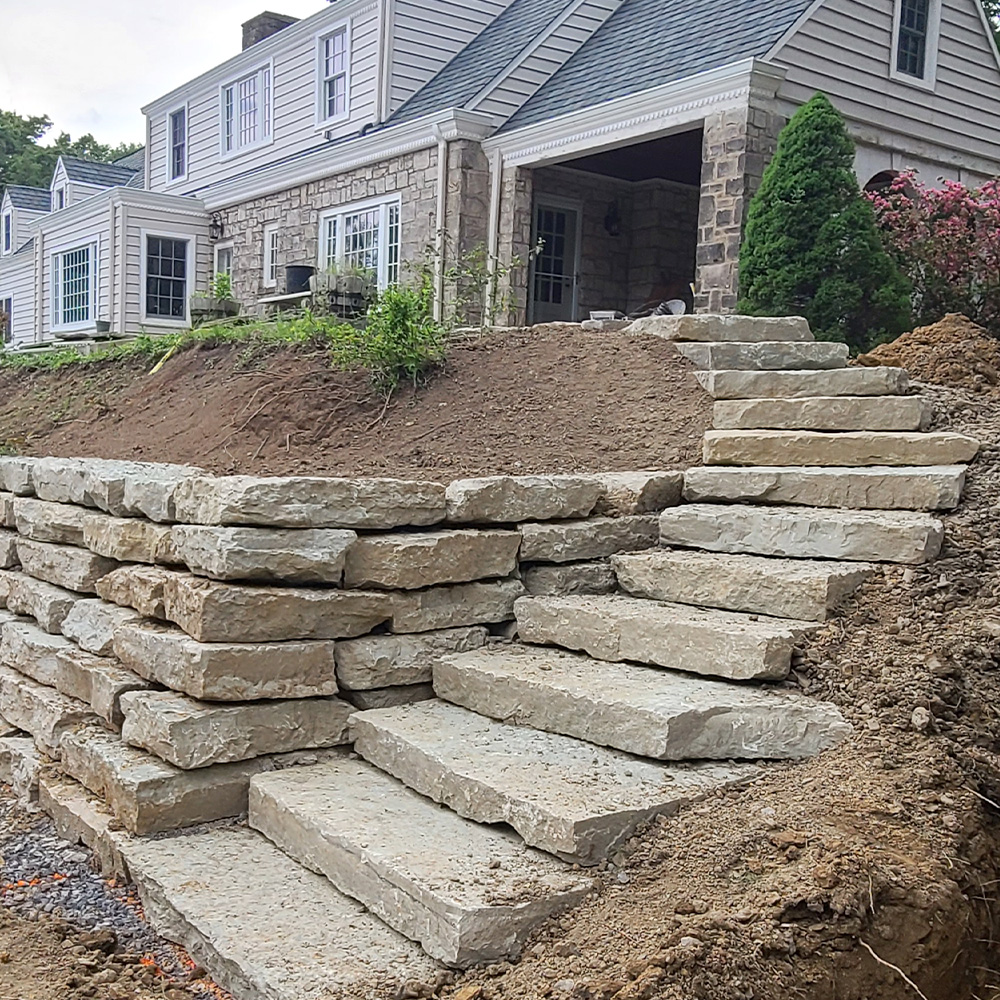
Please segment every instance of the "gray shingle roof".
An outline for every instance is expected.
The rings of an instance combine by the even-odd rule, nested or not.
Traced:
[[[721,6],[717,0],[626,0],[583,45],[500,130],[510,130],[626,96],[751,57],[762,57],[810,6],[810,0],[733,0]]]
[[[393,115],[389,124],[410,120],[435,111],[464,106],[506,66],[518,53],[568,6],[572,0],[515,0],[422,88]]]
[[[10,197],[13,207],[34,211],[47,212],[51,211],[51,193],[49,189],[17,185],[9,185],[6,190]]]
[[[16,250],[14,256],[24,254],[30,252],[34,247],[34,238],[31,238],[23,244],[20,248]]]
[[[62,156],[61,158],[69,180],[105,187],[124,186],[135,175],[136,170],[125,167]]]
[[[143,146],[134,152],[118,159],[113,161],[113,165],[122,167],[133,170],[139,171],[144,169],[145,161],[145,147]]]

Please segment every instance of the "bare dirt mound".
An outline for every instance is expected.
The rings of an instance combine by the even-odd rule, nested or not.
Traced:
[[[948,314],[938,323],[916,329],[857,358],[857,363],[871,367],[884,365],[908,368],[913,379],[923,382],[976,391],[1000,383],[1000,342],[962,314]]]
[[[218,473],[415,476],[446,481],[463,476],[682,467],[700,462],[701,437],[710,420],[711,401],[694,378],[692,367],[664,340],[583,332],[579,327],[553,326],[493,334],[458,344],[425,386],[398,389],[386,410],[363,376],[331,371],[323,354],[288,350],[253,353],[239,346],[192,349],[170,360],[154,375],[149,362],[101,363],[42,373],[0,373],[0,445],[29,454],[74,455],[191,463]]]

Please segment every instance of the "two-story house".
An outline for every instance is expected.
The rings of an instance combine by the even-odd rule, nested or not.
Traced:
[[[1000,174],[1000,62],[979,0],[735,0],[724,7],[708,0],[338,0],[302,21],[267,12],[244,25],[244,51],[146,106],[146,148],[140,157],[108,167],[63,160],[47,192],[12,188],[3,197],[0,237],[0,297],[17,344],[89,334],[99,321],[118,334],[164,331],[188,323],[188,298],[217,272],[230,272],[236,294],[247,307],[283,291],[285,265],[360,266],[374,271],[381,286],[405,279],[405,264],[435,256],[438,300],[447,297],[444,259],[482,243],[502,261],[526,257],[539,240],[544,248],[530,266],[512,272],[512,321],[576,320],[594,309],[634,309],[649,298],[694,282],[698,307],[724,312],[735,305],[738,254],[745,211],[786,119],[817,89],[826,92],[845,116],[858,145],[856,171],[863,186],[912,166],[929,182],[941,177],[976,182]]]

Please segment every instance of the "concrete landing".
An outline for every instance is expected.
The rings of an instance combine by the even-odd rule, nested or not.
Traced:
[[[642,666],[604,663],[578,654],[513,645],[442,658],[434,667],[434,686],[438,697],[486,716],[576,738],[642,756],[664,760],[704,760],[801,758],[812,756],[840,742],[852,731],[835,706],[794,694],[720,682]]]
[[[418,792],[479,823],[508,823],[527,843],[567,860],[589,866],[600,862],[644,822],[657,815],[670,815],[682,806],[722,788],[751,780],[760,770],[753,765],[714,764],[665,766],[569,737],[499,722],[443,701],[431,701],[408,707],[366,712],[353,716],[352,727],[356,752]]]
[[[531,849],[512,834],[469,821],[437,805],[367,763],[343,756],[314,766],[255,778],[251,783],[249,823],[302,864],[327,876],[334,885],[407,937],[420,943],[428,954],[450,965],[464,967],[516,956],[528,932],[542,920],[582,900],[596,884],[558,860]]]

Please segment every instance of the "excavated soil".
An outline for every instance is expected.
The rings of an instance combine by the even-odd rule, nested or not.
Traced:
[[[397,390],[383,414],[383,400],[372,394],[364,376],[330,371],[323,354],[287,350],[252,353],[238,346],[192,349],[168,361],[157,374],[148,374],[149,364],[100,363],[35,374],[0,372],[0,445],[26,454],[76,455],[191,463],[218,473],[400,476],[448,480],[465,476],[684,467],[700,461],[701,436],[710,419],[711,405],[688,363],[664,340],[584,332],[577,326],[550,326],[491,334],[456,345],[425,385]]]

